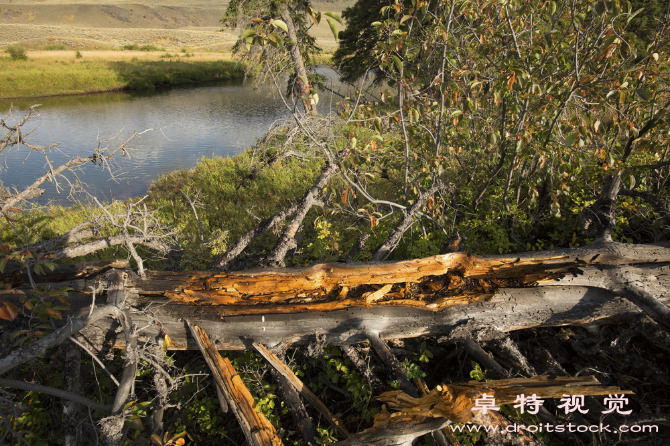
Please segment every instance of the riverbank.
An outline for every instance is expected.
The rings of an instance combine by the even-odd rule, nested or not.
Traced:
[[[159,52],[147,53],[136,51],[80,51],[81,58],[77,58],[75,51],[39,52],[29,52],[27,61],[13,61],[5,59],[0,61],[0,99],[8,99],[80,94],[119,90],[136,90],[201,82],[239,78],[243,75],[242,69],[231,59],[230,54],[216,53],[190,53],[186,49],[182,52]]]

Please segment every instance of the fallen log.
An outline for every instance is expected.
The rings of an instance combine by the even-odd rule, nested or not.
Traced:
[[[665,306],[670,300],[665,291],[670,285],[670,244],[630,245],[618,243],[602,243],[581,248],[486,257],[462,253],[454,253],[415,260],[383,263],[332,263],[303,268],[271,268],[230,273],[204,272],[147,272],[147,279],[141,279],[129,271],[126,283],[129,303],[147,314],[136,316],[143,337],[156,337],[163,330],[169,334],[178,350],[197,348],[182,321],[187,318],[196,322],[209,333],[218,349],[246,349],[244,338],[271,346],[283,341],[291,343],[308,343],[315,333],[325,333],[328,343],[338,345],[366,341],[365,332],[378,332],[383,339],[447,334],[457,326],[467,323],[469,329],[490,327],[503,332],[542,326],[581,325],[627,320],[641,314],[641,309],[626,299],[626,285],[633,284]],[[77,315],[87,311],[91,299],[86,294],[92,285],[105,281],[99,276],[49,284],[55,287],[70,286],[79,292],[70,296]],[[110,324],[97,323],[106,332]],[[123,339],[117,339],[115,346],[123,347]]]

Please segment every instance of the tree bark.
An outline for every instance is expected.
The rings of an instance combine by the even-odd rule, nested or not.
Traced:
[[[304,93],[309,90],[309,82],[307,73],[299,46],[299,41],[287,2],[283,2],[281,5],[281,15],[282,19],[287,25],[289,39],[292,40],[288,44],[293,64],[297,75],[302,78],[308,85],[304,85],[303,81],[301,81],[303,92]],[[304,103],[307,114],[317,114],[316,104],[312,104],[311,95],[309,100],[302,102]]]
[[[338,345],[366,341],[365,331],[377,331],[383,339],[448,334],[456,327],[469,321],[469,329],[491,327],[504,332],[539,326],[583,325],[629,319],[641,314],[640,308],[628,301],[623,288],[631,284],[643,290],[664,306],[670,301],[666,291],[670,284],[670,250],[667,245],[634,245],[606,243],[583,248],[485,257],[460,252],[409,261],[382,263],[330,263],[305,268],[259,269],[226,274],[210,272],[148,272],[147,280],[130,275],[125,284],[132,305],[139,308],[148,307],[151,316],[159,319],[178,349],[196,348],[180,320],[186,317],[197,321],[217,342],[218,349],[245,349],[244,337],[269,346],[285,342],[309,343],[315,332],[325,333],[328,343]],[[136,323],[143,328],[141,337],[159,336],[159,328],[138,314]],[[93,278],[57,283],[54,287],[69,286],[85,293],[93,283]],[[76,293],[71,300],[80,313],[88,311],[90,297]],[[98,326],[107,331],[111,323],[101,321]],[[124,345],[124,339],[117,339],[117,346]],[[383,289],[383,297],[375,296]]]

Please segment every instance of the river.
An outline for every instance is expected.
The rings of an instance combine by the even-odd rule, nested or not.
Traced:
[[[141,132],[150,129],[133,140],[128,146],[136,149],[124,157],[115,157],[114,181],[109,173],[90,163],[79,168],[76,175],[87,185],[86,190],[105,202],[114,199],[121,200],[145,194],[150,184],[162,175],[178,169],[190,169],[203,157],[234,155],[253,145],[275,121],[290,117],[279,96],[270,87],[254,88],[250,81],[234,80],[215,83],[135,92],[116,92],[7,101],[0,101],[0,112],[4,117],[13,103],[15,119],[21,117],[22,111],[35,104],[42,104],[37,109],[40,116],[30,121],[27,129],[33,129],[31,144],[46,145],[57,141],[60,145],[50,151],[49,159],[56,165],[75,155],[89,156],[100,141],[111,148],[117,147],[136,131]],[[23,188],[45,172],[45,156],[22,147],[2,154],[5,165],[0,176],[5,187]],[[45,183],[46,192],[37,201],[40,205],[50,202],[69,203],[67,182],[60,180],[61,192],[53,184]],[[320,92],[319,110],[326,113],[338,98],[327,92]],[[340,89],[334,71],[320,67],[319,72],[327,76],[334,90]]]

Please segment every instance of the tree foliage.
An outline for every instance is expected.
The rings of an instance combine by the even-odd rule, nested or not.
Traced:
[[[250,70],[269,70],[275,73],[289,73],[288,94],[301,96],[303,88],[297,89],[299,72],[284,47],[295,44],[298,49],[306,70],[312,73],[315,66],[313,57],[322,50],[316,45],[316,39],[308,33],[311,23],[307,13],[310,3],[306,0],[277,1],[273,0],[234,0],[229,3],[225,14],[220,21],[227,28],[240,28],[244,30],[232,50],[245,58],[250,64]],[[292,42],[288,36],[286,21],[279,20],[282,16],[282,7],[287,5],[297,38],[297,42]]]
[[[391,2],[379,9],[383,18],[370,24],[376,35],[375,49],[366,53],[352,52],[344,39],[337,58],[345,63],[374,55],[375,66],[393,88],[382,96],[386,104],[379,108],[362,107],[356,117],[377,135],[354,150],[363,171],[404,171],[403,181],[418,193],[438,178],[450,186],[439,202],[429,201],[423,211],[441,225],[464,229],[477,249],[507,251],[540,247],[537,243],[567,243],[579,225],[579,211],[596,196],[602,177],[615,173],[624,178],[624,195],[632,196],[622,217],[641,225],[621,237],[637,240],[653,240],[667,237],[667,211],[662,204],[666,198],[668,122],[668,96],[667,12],[646,28],[644,54],[639,52],[631,23],[644,12],[628,2],[600,2],[580,1],[569,3],[526,1],[497,2],[474,0],[439,2],[416,0],[407,3]],[[382,124],[388,120],[396,132],[383,132]],[[646,217],[654,212],[666,219],[662,223]],[[344,15],[353,18],[362,1]]]

